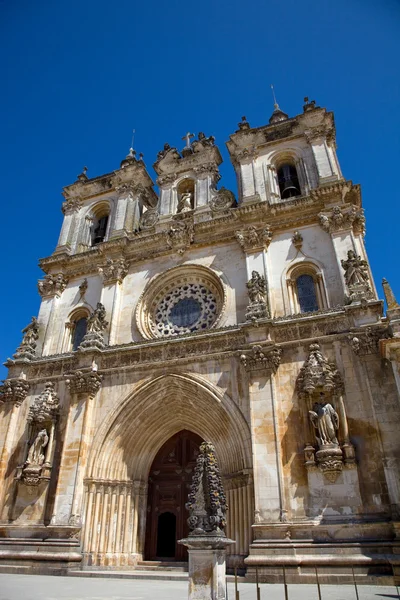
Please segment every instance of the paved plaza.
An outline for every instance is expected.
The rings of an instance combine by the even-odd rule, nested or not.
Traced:
[[[16,575],[0,574],[0,600],[156,600],[187,600],[187,583],[179,581],[123,580],[111,577],[107,579],[25,575]],[[381,600],[398,599],[399,595],[394,587],[384,586],[358,586],[359,600]],[[347,585],[343,586],[322,585],[321,590],[322,600],[356,600],[355,587]],[[313,585],[289,585],[289,600],[318,600],[317,588]],[[283,585],[261,584],[261,600],[284,600]],[[240,600],[256,600],[256,591],[255,584],[239,583]],[[228,588],[229,600],[234,600],[234,585],[229,583]]]

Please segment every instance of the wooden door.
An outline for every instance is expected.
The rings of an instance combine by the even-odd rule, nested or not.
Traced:
[[[188,513],[185,507],[200,445],[203,439],[188,430],[183,430],[171,438],[162,446],[154,460],[149,475],[149,477],[145,556],[146,560],[187,561],[187,550],[184,546],[178,545],[176,541],[189,535],[187,523]]]

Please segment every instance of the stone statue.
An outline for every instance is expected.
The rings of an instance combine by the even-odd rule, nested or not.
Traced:
[[[26,327],[22,330],[23,336],[22,345],[28,346],[35,347],[39,336],[38,330],[39,330],[38,322],[36,317],[32,317],[31,323]]]
[[[180,213],[184,213],[192,210],[193,209],[192,204],[192,193],[190,192],[184,192],[183,194],[182,192],[178,205],[178,212]]]
[[[336,435],[336,433],[339,427],[339,418],[337,413],[331,404],[323,401],[314,403],[313,410],[309,412],[310,419],[314,427],[318,431],[317,439],[320,446],[323,446],[331,444],[338,445],[338,441]]]
[[[106,328],[108,324],[106,320],[105,321],[106,311],[104,305],[98,301],[96,308],[93,312],[88,319],[87,330],[89,332],[102,332]]]
[[[345,275],[344,275],[346,283],[349,287],[356,285],[363,285],[368,284],[369,277],[368,276],[368,268],[367,261],[361,259],[353,250],[349,250],[347,254],[348,257],[346,261],[344,260],[341,261],[342,266],[345,271]]]
[[[49,440],[46,429],[40,430],[32,444],[29,450],[28,455],[26,462],[27,465],[42,465],[44,461],[45,456],[44,455],[43,450],[47,445]]]
[[[264,303],[266,299],[266,281],[264,277],[260,275],[257,271],[253,270],[251,279],[247,283],[248,292],[249,298],[252,303]]]

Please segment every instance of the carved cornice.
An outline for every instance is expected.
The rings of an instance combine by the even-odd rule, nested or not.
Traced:
[[[99,373],[95,371],[90,371],[84,372],[79,370],[67,376],[68,378],[66,381],[68,387],[71,394],[85,394],[90,397],[94,397],[101,387],[103,376]]]
[[[57,274],[50,274],[46,275],[43,279],[38,281],[38,290],[39,294],[43,297],[49,297],[54,295],[61,296],[66,287],[68,283],[68,278],[66,278],[62,272]]]
[[[249,372],[261,370],[269,371],[275,374],[277,371],[281,362],[282,354],[282,349],[278,347],[269,348],[259,345],[255,345],[249,350],[240,351],[240,360],[245,369]]]
[[[12,403],[17,406],[20,406],[26,397],[29,391],[29,383],[23,379],[18,378],[16,379],[10,379],[4,380],[0,386],[0,404],[8,402]]]
[[[337,232],[353,228],[355,234],[365,235],[365,220],[363,208],[358,208],[354,205],[349,206],[351,207],[342,208],[338,206],[333,207],[331,211],[318,214],[320,226],[329,233]]]

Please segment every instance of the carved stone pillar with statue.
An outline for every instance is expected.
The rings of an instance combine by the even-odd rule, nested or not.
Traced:
[[[188,596],[189,600],[226,600],[226,548],[235,542],[226,537],[225,533],[227,505],[214,447],[210,442],[203,442],[200,448],[187,505],[190,515],[188,521],[190,532],[188,537],[178,542],[188,547],[189,559],[189,589]]]
[[[52,382],[45,383],[45,388],[41,395],[37,397],[28,412],[28,438],[24,460],[17,469],[16,478],[16,494],[11,516],[13,521],[41,524],[43,523],[55,449],[55,428],[59,413],[59,399]]]
[[[304,409],[305,463],[307,469],[311,516],[318,516],[323,509],[325,515],[334,514],[339,508],[336,504],[343,501],[343,486],[346,490],[347,514],[355,514],[361,503],[357,469],[355,463],[355,452],[349,436],[345,406],[343,398],[344,388],[341,376],[335,364],[328,361],[321,351],[319,344],[310,344],[308,357],[300,371],[297,380],[297,392]],[[320,494],[322,489],[326,489],[326,493]],[[338,484],[336,493],[334,484]]]

